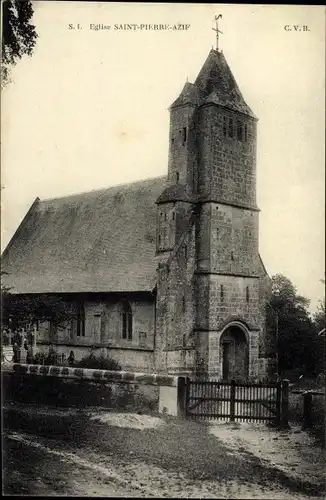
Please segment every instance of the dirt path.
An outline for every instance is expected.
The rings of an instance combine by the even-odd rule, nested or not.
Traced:
[[[34,454],[45,454],[49,462],[66,464],[69,469],[69,483],[62,487],[66,494],[95,496],[158,497],[276,499],[307,499],[322,498],[323,468],[322,451],[315,452],[313,465],[311,453],[302,454],[303,450],[312,445],[305,433],[301,435],[294,428],[287,434],[268,429],[263,426],[203,424],[153,416],[95,410],[82,413],[72,409],[31,408],[24,405],[11,411],[7,431],[10,441]],[[46,470],[50,470],[62,481],[58,467],[49,465]],[[21,464],[17,464],[16,469],[21,468]],[[49,484],[49,494],[53,494]]]
[[[299,426],[293,426],[288,430],[281,432],[273,428],[269,428],[262,424],[240,423],[242,424],[220,424],[216,423],[212,423],[210,432],[224,442],[232,452],[238,455],[243,453],[250,452],[270,466],[285,473],[288,476],[299,481],[313,482],[319,484],[325,481],[325,472],[326,468],[325,451],[316,445],[316,440],[306,432]]]
[[[15,433],[8,436],[9,440],[19,443],[19,454],[25,449],[24,454],[29,461],[35,462],[35,451],[42,456],[41,462],[43,466],[47,463],[47,472],[41,471],[37,467],[32,471],[11,471],[15,484],[10,487],[12,494],[52,495],[87,496],[126,497],[130,498],[134,497],[155,498],[155,497],[194,498],[275,499],[281,498],[285,500],[298,499],[304,500],[318,497],[289,493],[286,489],[273,486],[268,487],[250,483],[240,483],[234,479],[221,484],[214,481],[201,480],[190,480],[186,475],[168,472],[160,468],[141,462],[131,464],[125,461],[113,462],[110,458],[91,451],[70,453],[52,449],[38,442],[34,437]],[[48,455],[45,461],[43,455]]]

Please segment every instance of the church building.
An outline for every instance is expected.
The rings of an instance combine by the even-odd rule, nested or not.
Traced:
[[[51,344],[59,354],[68,355],[72,349],[77,360],[91,351],[117,360],[124,370],[195,375],[202,374],[217,379],[259,380],[271,373],[274,355],[270,347],[272,334],[267,324],[270,281],[259,254],[259,209],[256,202],[256,160],[257,118],[244,100],[223,53],[217,49],[211,49],[194,83],[186,82],[181,93],[170,107],[169,151],[167,176],[54,199],[35,200],[3,254],[2,267],[8,274],[5,278],[15,294],[51,294],[67,301],[76,312],[74,319],[56,328],[48,322],[38,324],[37,350],[48,351]]]

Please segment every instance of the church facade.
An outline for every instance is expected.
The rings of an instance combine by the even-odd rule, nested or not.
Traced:
[[[56,199],[35,201],[3,254],[2,265],[13,293],[55,295],[68,302],[76,313],[74,319],[56,328],[46,321],[38,325],[37,349],[46,351],[51,344],[59,354],[68,356],[72,349],[76,359],[87,355],[91,349],[119,361],[123,369],[176,374],[205,375],[220,379],[258,380],[274,372],[273,333],[267,323],[270,281],[259,254],[259,209],[256,203],[256,159],[257,119],[245,101],[222,52],[212,49],[194,83],[187,83],[170,109],[169,151],[167,176]]]

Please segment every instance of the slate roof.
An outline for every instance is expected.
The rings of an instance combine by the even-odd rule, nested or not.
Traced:
[[[171,108],[187,104],[192,104],[196,105],[199,104],[199,95],[197,87],[193,84],[188,82],[186,82],[179,96],[173,103],[171,106]]]
[[[196,201],[195,197],[191,193],[190,191],[185,185],[179,184],[173,185],[166,187],[159,197],[156,202],[157,204],[162,203],[179,201],[192,202]]]
[[[156,200],[164,189],[166,176],[60,198],[41,201],[36,200],[3,254],[2,261],[2,269],[10,274],[2,281],[9,283],[14,293],[93,292],[116,292],[151,291],[156,284],[156,265],[155,261],[156,239]]]
[[[191,103],[200,105],[210,103],[216,104],[244,114],[252,118],[257,119],[252,111],[245,101],[228,64],[223,53],[216,50],[212,49],[209,54],[196,79],[193,85],[187,82],[178,98],[174,102],[171,107],[175,107],[186,104]]]

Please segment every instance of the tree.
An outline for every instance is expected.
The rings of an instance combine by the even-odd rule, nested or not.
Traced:
[[[326,307],[325,306],[325,297],[321,298],[318,303],[317,309],[313,317],[314,324],[317,337],[317,345],[319,356],[317,361],[316,366],[320,374],[321,373],[325,373],[326,365],[326,354],[325,333],[322,335],[320,335],[325,328]],[[325,284],[325,279],[321,279],[320,282]]]
[[[281,373],[286,370],[301,369],[304,373],[316,374],[317,362],[320,356],[316,332],[314,324],[309,315],[308,309],[310,301],[306,298],[298,294],[296,288],[289,279],[279,273],[272,277],[272,295],[271,304],[277,315],[278,319],[278,338],[279,366]]]
[[[4,285],[1,280],[1,321],[3,329],[17,330],[23,328],[28,332],[32,332],[34,325],[38,322],[48,321],[55,331],[58,328],[63,327],[70,321],[76,318],[76,313],[72,303],[57,295],[39,294],[17,294],[11,293],[11,287]],[[9,274],[5,271],[1,271],[1,276]]]
[[[322,331],[325,327],[325,317],[326,313],[325,302],[325,298],[319,300],[318,304],[317,309],[313,317],[317,332],[318,333]]]
[[[9,78],[9,68],[16,64],[17,60],[21,59],[24,54],[31,56],[38,36],[36,32],[35,27],[31,22],[32,17],[34,12],[31,0],[4,0],[2,3],[2,50],[1,73],[2,86],[6,84]]]

